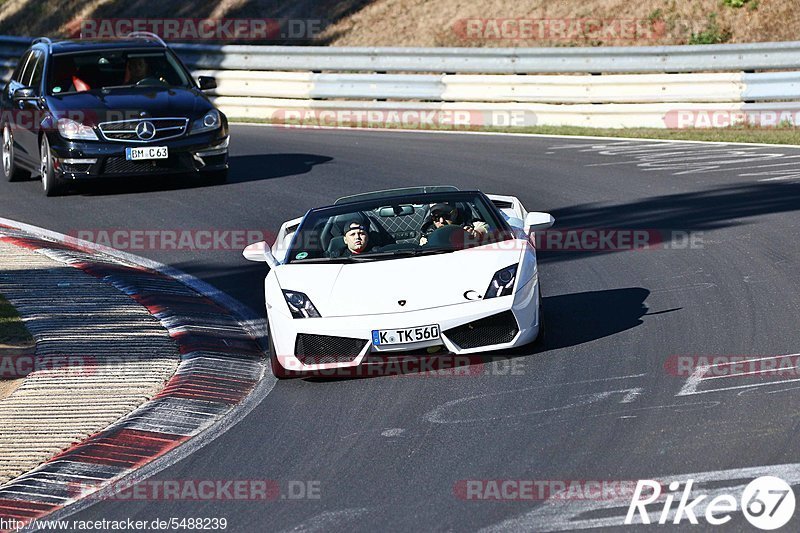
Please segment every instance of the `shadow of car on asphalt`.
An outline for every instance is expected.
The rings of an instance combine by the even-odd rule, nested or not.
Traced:
[[[73,184],[73,188],[81,194],[89,196],[120,195],[159,191],[166,191],[221,186],[301,175],[310,172],[314,166],[332,161],[332,157],[314,154],[296,153],[285,153],[281,154],[260,154],[231,156],[229,162],[230,168],[227,183],[216,184],[195,175],[183,175],[167,176],[161,175],[111,178]]]

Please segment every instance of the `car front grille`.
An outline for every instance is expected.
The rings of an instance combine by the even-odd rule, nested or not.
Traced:
[[[519,331],[514,315],[510,310],[481,319],[442,332],[462,349],[466,349],[506,343],[512,341]]]
[[[107,174],[122,174],[141,175],[167,173],[189,172],[194,170],[194,166],[186,154],[175,154],[166,159],[147,160],[139,161],[129,161],[123,157],[110,157],[105,160],[103,167],[102,173]]]
[[[121,142],[139,142],[139,143],[160,141],[181,136],[186,132],[189,120],[186,118],[142,118],[129,120],[99,123],[98,127],[103,137],[107,140]],[[155,134],[152,138],[146,139],[142,139],[137,135],[136,130],[137,126],[143,122],[148,122],[152,123],[155,129]]]
[[[310,365],[330,363],[350,362],[356,359],[369,341],[363,339],[299,333],[297,336],[295,346],[295,356],[305,365]]]

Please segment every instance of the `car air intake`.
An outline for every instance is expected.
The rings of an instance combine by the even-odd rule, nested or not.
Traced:
[[[295,347],[295,356],[305,365],[310,365],[331,363],[350,362],[354,360],[364,348],[368,341],[363,339],[301,333],[297,335]]]
[[[445,335],[461,348],[466,349],[506,343],[512,341],[519,331],[517,323],[511,310],[481,319],[444,331]]]

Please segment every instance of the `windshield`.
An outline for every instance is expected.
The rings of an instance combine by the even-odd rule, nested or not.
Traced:
[[[446,253],[497,242],[513,238],[510,228],[494,206],[480,192],[451,192],[449,193],[423,194],[386,198],[378,198],[310,211],[295,234],[286,257],[290,263],[314,263],[388,260],[413,256]]]
[[[190,80],[172,55],[163,50],[110,50],[102,51],[58,55],[54,56],[48,74],[48,93],[52,95],[110,88],[138,86],[173,87],[190,87]]]

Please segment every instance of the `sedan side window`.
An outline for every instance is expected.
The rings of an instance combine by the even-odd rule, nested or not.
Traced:
[[[28,63],[33,56],[33,51],[29,50],[23,55],[18,64],[11,78],[14,81],[21,82],[24,73]]]
[[[31,78],[27,85],[33,88],[37,95],[41,95],[41,85],[44,66],[45,61],[43,52],[35,52],[36,57],[36,61],[32,73]]]

